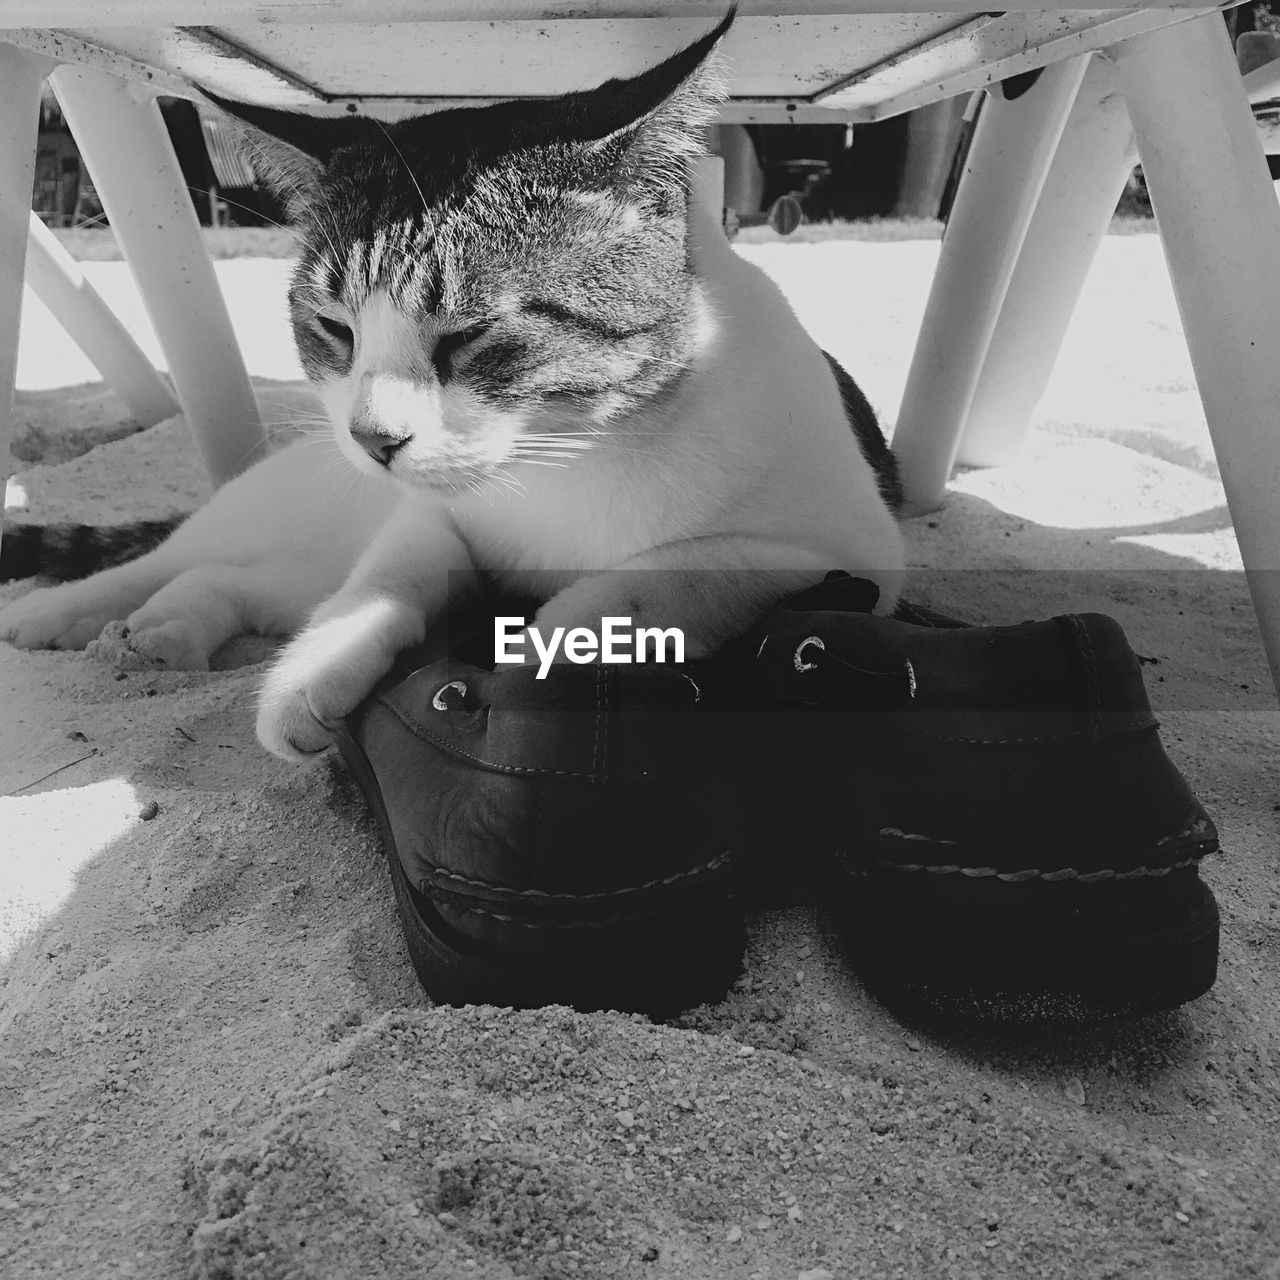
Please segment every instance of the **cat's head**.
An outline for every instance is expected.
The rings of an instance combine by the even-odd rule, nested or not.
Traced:
[[[696,347],[699,312],[687,241],[688,170],[722,93],[711,54],[733,18],[732,12],[707,36],[641,75],[561,97],[449,110],[391,124],[358,117],[327,119],[214,100],[241,121],[301,233],[301,259],[289,294],[293,327],[303,366],[319,389],[344,450],[365,469],[384,470],[406,483],[460,492],[510,464],[571,456],[612,420],[659,395],[687,369]]]

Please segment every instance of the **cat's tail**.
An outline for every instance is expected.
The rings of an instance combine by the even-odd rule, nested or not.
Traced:
[[[853,379],[832,355],[824,350],[823,354],[835,377],[846,417],[858,441],[862,454],[876,475],[879,491],[886,504],[895,515],[900,513],[905,501],[897,460],[885,438],[874,410],[864,394]]]
[[[66,581],[81,578],[93,572],[129,561],[155,548],[181,523],[185,516],[175,516],[104,526],[65,522],[46,524],[8,523],[0,537],[0,582],[37,575]]]

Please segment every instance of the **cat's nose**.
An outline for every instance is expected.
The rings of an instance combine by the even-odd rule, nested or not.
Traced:
[[[392,460],[399,451],[412,437],[408,434],[397,436],[374,430],[363,430],[353,426],[351,432],[353,440],[362,449],[376,462],[385,467],[389,467]]]

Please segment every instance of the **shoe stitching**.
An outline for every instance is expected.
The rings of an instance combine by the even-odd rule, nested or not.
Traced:
[[[1073,880],[1083,883],[1165,876],[1172,871],[1194,865],[1215,849],[1206,847],[1172,863],[1153,866],[1143,865],[1125,870],[1105,868],[1082,872],[1070,867],[1044,871],[1037,868],[1003,872],[992,866],[964,866],[957,864],[911,864],[885,858],[875,858],[872,863],[878,868],[906,872],[926,872],[939,875],[958,874],[972,878],[994,878],[1014,883],[1037,879],[1049,882]],[[886,827],[879,830],[878,835],[927,844],[954,846],[958,841],[906,832],[896,828]],[[1159,838],[1156,842],[1157,847],[1206,833],[1208,823],[1205,818],[1196,818],[1179,832]]]
[[[895,827],[887,827],[879,829],[877,836],[941,845],[954,845],[960,843],[955,840],[918,833],[908,832]]]
[[[1008,738],[972,738],[925,732],[918,732],[907,729],[901,731],[904,736],[930,741],[979,746],[1023,745],[1067,741],[1086,736],[1104,736],[1153,727],[1158,727],[1158,721],[1153,717],[1145,715],[1111,727],[1105,732],[1094,730],[1087,735],[1078,730],[1061,733]]]
[[[665,913],[667,907],[658,905],[648,910],[615,914],[590,920],[574,921],[539,921],[519,919],[504,913],[474,906],[461,907],[458,913],[481,916],[509,925],[525,929],[538,930],[560,930],[564,931],[608,928],[618,924],[631,923],[649,916],[659,916]]]
[[[1174,871],[1196,865],[1213,850],[1206,849],[1169,864],[1154,867],[1140,866],[1124,871],[1108,868],[1083,873],[1073,868],[1063,868],[1051,871],[1029,869],[1013,872],[1002,872],[994,867],[968,867],[951,864],[907,864],[885,859],[874,859],[874,865],[882,869],[905,872],[925,872],[938,875],[958,874],[970,878],[995,878],[1005,882],[1018,883],[1037,879],[1047,882],[1076,881],[1085,885],[1105,881],[1163,877]]]
[[[467,876],[441,868],[432,868],[428,873],[430,883],[445,881],[491,892],[498,892],[509,898],[533,899],[550,904],[563,903],[568,904],[619,898],[671,886],[721,869],[732,861],[733,853],[726,851],[705,862],[660,878],[616,890],[577,894],[571,893],[556,893],[534,889],[516,889],[493,882]]]
[[[878,829],[877,836],[942,845],[953,845],[960,844],[957,840],[920,833],[908,832],[897,827],[887,826]],[[1155,839],[1157,847],[1195,835],[1201,835],[1208,830],[1208,819],[1202,815],[1192,818],[1180,831]]]

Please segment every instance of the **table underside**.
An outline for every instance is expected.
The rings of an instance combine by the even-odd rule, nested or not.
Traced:
[[[633,75],[706,32],[719,6],[674,3],[646,5],[644,17],[615,12],[640,6],[599,5],[590,17],[584,4],[559,6],[569,17],[539,18],[536,5],[513,3],[501,7],[510,17],[458,19],[456,13],[493,8],[482,4],[328,5],[324,24],[308,19],[319,5],[258,5],[251,14],[235,3],[224,4],[225,19],[210,25],[98,25],[125,5],[54,2],[53,13],[83,20],[57,29],[9,26],[36,6],[12,0],[1,17],[0,40],[141,79],[168,93],[190,94],[192,82],[230,97],[335,116],[355,110],[389,119],[442,107],[586,88],[612,76]],[[1207,8],[1043,9],[990,14],[945,9],[946,0],[931,0],[932,12],[847,12],[853,6],[796,2],[790,6],[745,6],[724,44],[730,76],[726,121],[865,121],[881,119],[1204,13]],[[180,15],[203,12],[201,4],[158,5],[142,0],[128,9]],[[332,21],[335,16],[399,11],[418,15],[390,21]],[[776,12],[783,7],[826,12]]]

